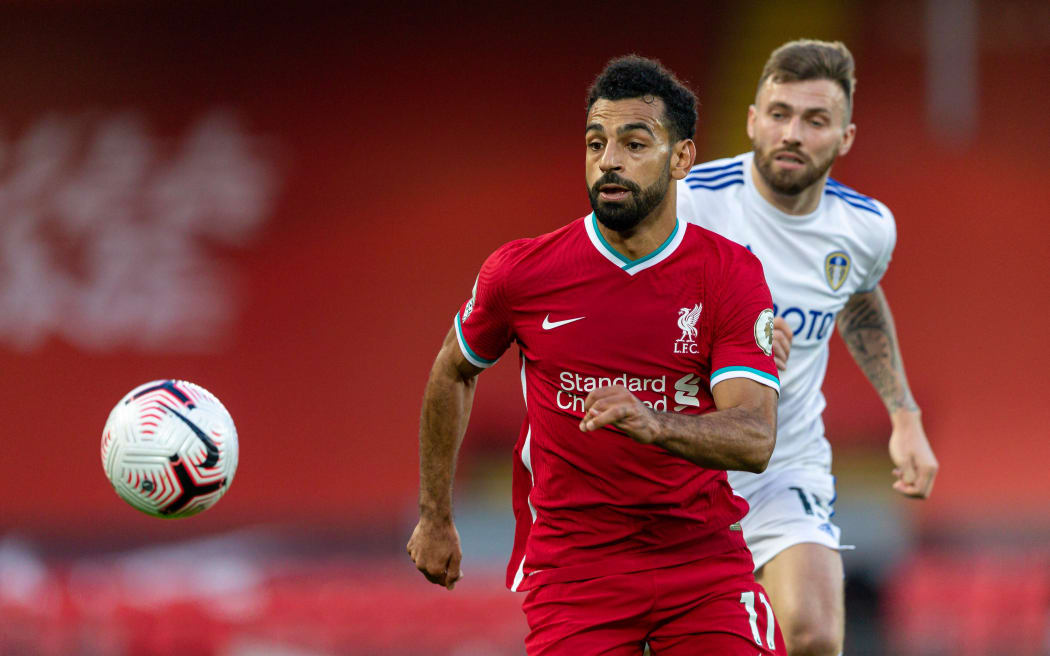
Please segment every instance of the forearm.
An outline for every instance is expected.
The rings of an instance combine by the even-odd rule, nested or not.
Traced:
[[[844,341],[857,364],[878,393],[895,422],[901,417],[918,413],[919,409],[911,393],[905,373],[892,314],[881,288],[877,287],[873,292],[854,295],[839,314],[837,324]]]
[[[468,423],[476,382],[476,377],[464,377],[440,355],[435,363],[426,387],[421,415],[419,439],[420,451],[420,513],[422,518],[445,521],[452,521],[452,488],[458,451]]]
[[[771,418],[765,409],[734,407],[698,416],[669,413],[653,413],[658,426],[653,443],[696,464],[709,469],[734,470],[761,472],[766,468],[775,444],[775,414]]]

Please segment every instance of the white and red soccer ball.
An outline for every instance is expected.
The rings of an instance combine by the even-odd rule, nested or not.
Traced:
[[[216,503],[230,487],[238,464],[238,442],[236,429],[229,413],[216,397],[200,386],[182,380],[158,380],[141,385],[130,392],[113,408],[103,430],[101,452],[103,468],[118,495],[135,508],[150,515],[166,518],[186,517],[204,511]]]

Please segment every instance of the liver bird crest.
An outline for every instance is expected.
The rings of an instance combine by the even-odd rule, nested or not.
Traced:
[[[696,325],[702,309],[702,305],[698,303],[691,309],[682,307],[679,311],[679,317],[677,321],[677,325],[682,331],[681,337],[675,341],[692,343],[698,332]]]

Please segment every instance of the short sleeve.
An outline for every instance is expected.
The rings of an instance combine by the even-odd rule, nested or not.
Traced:
[[[773,388],[779,393],[780,385],[773,357],[773,304],[759,259],[740,247],[726,272],[716,314],[715,339],[712,350],[710,385],[712,389],[720,382],[733,378],[747,378]]]
[[[883,215],[884,225],[882,249],[870,272],[861,283],[856,293],[864,293],[874,291],[878,285],[888,268],[896,242],[897,236],[895,222],[893,215],[885,205],[878,203]]]
[[[455,331],[460,348],[465,358],[474,365],[483,369],[492,366],[510,345],[513,339],[513,333],[506,307],[506,291],[509,268],[506,246],[491,255],[484,263],[474,285],[471,297],[461,307],[454,319]]]

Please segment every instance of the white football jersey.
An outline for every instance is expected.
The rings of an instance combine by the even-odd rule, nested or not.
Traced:
[[[778,210],[760,195],[752,178],[752,153],[721,159],[694,166],[687,177],[678,183],[678,216],[744,245],[760,259],[773,298],[775,315],[784,319],[795,333],[786,372],[781,372],[777,443],[767,470],[814,466],[830,472],[831,450],[825,437],[821,414],[826,404],[822,391],[835,317],[853,293],[875,290],[888,265],[896,238],[895,220],[885,205],[829,178],[817,210],[807,215],[789,215]],[[732,487],[745,492],[756,482],[754,473],[730,472]]]

